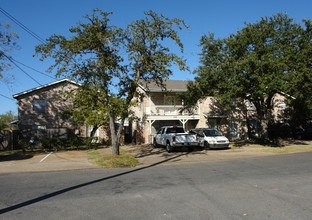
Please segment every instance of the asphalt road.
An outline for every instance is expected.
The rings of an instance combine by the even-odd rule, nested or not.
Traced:
[[[312,219],[312,152],[284,155],[239,159],[228,161],[162,166],[158,164],[139,168],[115,169],[94,169],[75,171],[24,173],[12,173],[0,174],[0,220],[23,219],[130,219],[208,219],[282,219]]]

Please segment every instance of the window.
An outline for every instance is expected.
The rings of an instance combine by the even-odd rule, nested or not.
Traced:
[[[164,128],[162,128],[156,133],[159,134],[163,134]]]
[[[198,135],[199,135],[203,137],[204,137],[204,132],[201,130],[199,130]]]
[[[46,130],[46,125],[32,125],[32,130]]]
[[[208,136],[214,136],[212,137],[217,136],[223,136],[216,130],[204,130],[205,135]]]
[[[255,119],[251,119],[249,120],[248,121],[248,125],[250,128],[251,132],[258,133],[258,129],[259,125],[258,127],[258,121]]]
[[[167,132],[168,134],[171,133],[184,133],[185,132],[183,128],[181,127],[173,127],[171,128],[167,128]]]
[[[175,97],[173,96],[165,96],[164,99],[164,104],[167,105],[175,105]]]
[[[250,102],[248,108],[247,109],[251,111],[255,111],[256,109],[256,108],[253,102]]]
[[[280,101],[278,105],[279,109],[281,110],[285,110],[286,108],[286,103],[282,101]]]
[[[46,101],[44,100],[33,100],[33,111],[38,112],[45,112],[46,108]]]

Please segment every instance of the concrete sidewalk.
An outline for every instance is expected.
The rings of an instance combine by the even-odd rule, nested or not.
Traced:
[[[21,160],[1,161],[0,164],[0,173],[28,172],[56,171],[72,170],[83,169],[97,168],[99,167],[88,162],[87,155],[86,151],[62,151],[60,152],[51,152],[44,154],[37,154],[32,157],[28,159]]]
[[[208,150],[196,149],[192,152],[188,152],[187,149],[171,153],[167,153],[164,148],[154,148],[149,145],[132,145],[128,146],[122,146],[122,149],[131,154],[139,160],[138,167],[141,167],[155,165],[166,165],[192,163],[211,162],[226,160],[230,160],[254,157],[277,155],[277,153],[258,152],[254,149],[243,149],[229,150],[225,149],[221,150]],[[56,171],[90,169],[102,168],[90,163],[88,160],[86,151],[61,151],[59,152],[50,152],[43,154],[36,154],[30,158],[21,160],[0,161],[0,173],[29,172]],[[103,155],[111,155],[111,151],[110,147],[105,149],[99,149],[99,152]],[[306,144],[310,145],[312,142]]]

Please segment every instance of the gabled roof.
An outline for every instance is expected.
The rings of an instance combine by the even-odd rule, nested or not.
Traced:
[[[19,96],[25,95],[42,89],[52,86],[59,84],[61,84],[67,82],[78,86],[82,85],[69,79],[63,79],[61,80],[60,80],[47,84],[41,86],[28,90],[25,91],[17,94],[13,95],[13,98],[18,99]]]
[[[163,88],[161,85],[157,85],[154,81],[147,82],[149,81],[142,81],[142,85],[139,86],[145,91],[148,92],[162,92],[166,91],[175,92],[186,92],[187,90],[187,84],[192,81],[180,80],[167,80],[163,81]]]

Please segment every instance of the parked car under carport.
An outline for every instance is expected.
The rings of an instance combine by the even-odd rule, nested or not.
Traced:
[[[311,127],[309,128],[308,128],[302,131],[296,133],[295,137],[296,139],[311,140],[312,138],[312,127]]]
[[[229,140],[218,131],[214,129],[202,128],[191,129],[190,133],[198,135],[199,139],[199,146],[203,147],[207,149],[216,149],[229,148]]]

